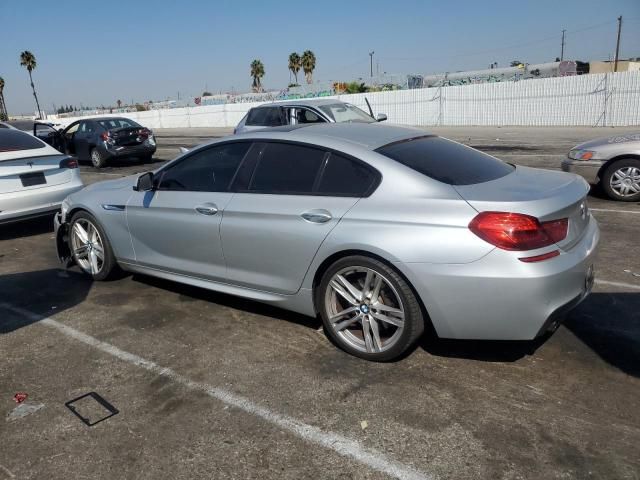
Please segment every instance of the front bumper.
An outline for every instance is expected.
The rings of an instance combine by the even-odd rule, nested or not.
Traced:
[[[605,162],[600,160],[591,160],[587,161],[583,160],[575,160],[566,158],[562,162],[561,167],[563,171],[573,173],[581,176],[589,183],[595,185],[599,182],[598,173]]]
[[[54,232],[56,243],[57,254],[60,261],[67,269],[73,262],[73,257],[71,253],[69,245],[68,232],[69,225],[67,222],[63,222],[62,217],[62,213],[58,212],[54,218]]]
[[[521,263],[517,258],[523,252],[511,252],[495,249],[478,261],[466,264],[448,264],[402,263],[397,265],[410,281],[423,301],[438,336],[445,338],[489,340],[531,340],[541,334],[564,314],[583,300],[590,292],[593,281],[593,269],[595,250],[599,240],[599,229],[595,220],[592,216],[589,224],[580,241],[569,250],[554,258],[537,263]]]

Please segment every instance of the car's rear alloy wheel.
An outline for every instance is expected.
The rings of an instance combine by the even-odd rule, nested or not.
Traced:
[[[69,235],[69,245],[75,261],[82,270],[97,280],[102,280],[107,278],[115,268],[116,264],[111,248],[105,234],[94,218],[86,212],[78,212],[73,218],[70,224]]]
[[[640,160],[632,158],[618,160],[610,165],[606,170],[603,177],[603,187],[609,197],[615,200],[628,201],[633,201],[640,200]]]
[[[91,151],[90,155],[92,164],[97,168],[101,168],[105,166],[106,164],[106,160],[99,150],[97,148],[93,148]]]
[[[403,354],[423,332],[424,326],[421,310],[413,292],[404,279],[394,270],[382,262],[366,257],[348,257],[337,262],[325,273],[320,288],[322,295],[317,298],[317,305],[321,306],[321,314],[326,330],[333,340],[343,349],[357,356],[371,360],[385,361],[393,359]]]

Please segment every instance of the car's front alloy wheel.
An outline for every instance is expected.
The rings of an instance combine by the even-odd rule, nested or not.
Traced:
[[[321,314],[327,333],[343,349],[357,356],[371,360],[385,361],[393,359],[403,354],[421,334],[424,328],[422,314],[418,303],[413,292],[404,279],[394,270],[382,262],[366,257],[348,257],[339,261],[327,270],[321,283],[316,303],[320,306]]]
[[[69,246],[74,259],[77,265],[85,272],[97,280],[103,280],[110,276],[114,269],[116,264],[110,245],[103,230],[98,224],[94,217],[86,212],[78,212],[73,218],[70,223],[69,234]]]

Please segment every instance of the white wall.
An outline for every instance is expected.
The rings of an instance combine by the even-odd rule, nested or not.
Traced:
[[[621,126],[640,125],[640,71],[550,78],[512,82],[489,83],[469,85],[336,96],[340,100],[352,103],[367,111],[365,97],[369,99],[375,113],[387,113],[390,122],[409,125],[494,126]],[[234,127],[248,110],[260,103],[239,103],[231,104],[181,108],[130,113],[119,115],[131,118],[150,128],[223,127]],[[65,118],[63,122],[68,123],[74,120]]]

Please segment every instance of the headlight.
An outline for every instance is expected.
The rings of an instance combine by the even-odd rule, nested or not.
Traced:
[[[578,160],[590,160],[594,157],[595,153],[594,151],[586,150],[574,149],[569,152],[568,158]]]

